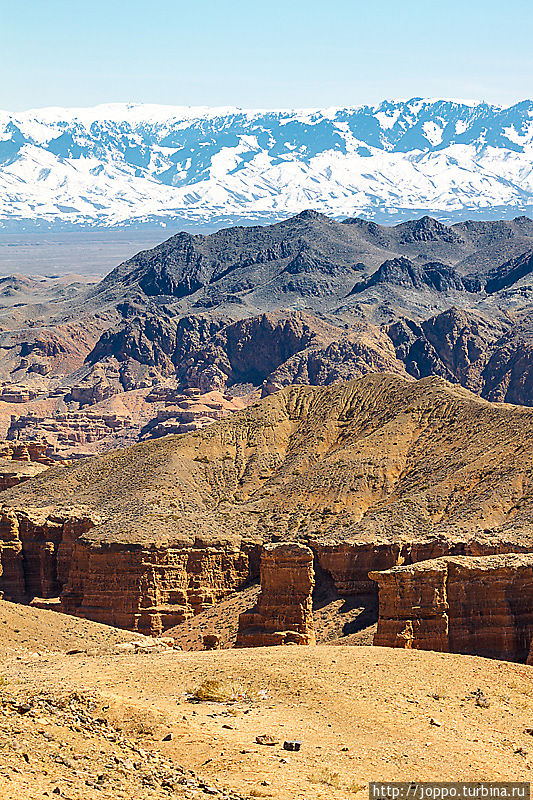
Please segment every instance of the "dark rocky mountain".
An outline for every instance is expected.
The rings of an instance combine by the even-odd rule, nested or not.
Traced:
[[[111,272],[94,291],[95,300],[140,295],[151,298],[186,298],[197,307],[215,307],[223,304],[270,305],[269,310],[282,296],[298,295],[312,302],[316,298],[323,304],[330,298],[341,297],[353,289],[354,277],[367,277],[387,261],[406,258],[420,266],[436,263],[440,266],[453,266],[460,277],[473,275],[472,280],[489,273],[502,263],[531,249],[533,241],[533,221],[523,217],[508,222],[460,223],[449,227],[427,217],[388,228],[358,218],[340,223],[314,211],[306,211],[283,222],[268,226],[240,227],[224,229],[208,236],[180,233],[153,249],[140,253]]]
[[[207,390],[229,387],[233,384],[250,383],[262,387],[263,394],[268,394],[284,386],[295,383],[323,385],[362,376],[371,372],[389,372],[405,375],[405,367],[398,359],[387,335],[374,326],[366,325],[345,326],[331,324],[316,316],[295,312],[277,312],[241,320],[224,327],[205,344],[189,353],[189,358],[177,367],[177,374],[183,384]]]
[[[449,226],[427,217],[387,228],[358,218],[339,223],[311,210],[274,225],[228,228],[207,236],[181,233],[119,265],[97,285],[54,289],[55,295],[28,287],[28,303],[15,303],[10,291],[21,291],[20,282],[6,282],[7,297],[0,301],[0,378],[13,396],[12,384],[40,393],[39,403],[0,407],[0,420],[31,411],[67,414],[92,406],[107,413],[109,397],[123,396],[124,402],[112,406],[135,416],[140,400],[128,393],[145,393],[169,380],[184,390],[219,391],[249,395],[268,394],[291,383],[329,384],[375,372],[387,372],[414,378],[438,375],[492,400],[533,405],[533,313],[533,222],[524,217],[498,222],[467,222]]]
[[[533,250],[529,250],[489,273],[485,286],[485,290],[489,295],[511,287],[516,284],[523,278],[530,276],[533,271]]]
[[[480,277],[463,276],[453,267],[437,262],[420,265],[416,264],[406,257],[401,257],[386,261],[367,279],[355,285],[349,295],[358,294],[377,285],[404,287],[412,289],[427,289],[439,292],[461,291],[468,292],[478,292],[482,289],[483,283]]]

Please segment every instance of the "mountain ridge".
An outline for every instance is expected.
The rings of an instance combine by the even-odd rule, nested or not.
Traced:
[[[360,215],[388,223],[428,212],[449,221],[489,213],[496,217],[527,212],[533,205],[533,172],[531,168],[533,101],[525,100],[508,107],[434,99],[411,98],[405,101],[384,101],[378,105],[319,109],[249,111],[232,108],[213,109],[115,104],[85,109],[40,109],[17,113],[0,112],[0,187],[3,200],[0,211],[1,226],[73,227],[175,225],[206,229],[231,223],[274,222],[311,205],[338,219]]]

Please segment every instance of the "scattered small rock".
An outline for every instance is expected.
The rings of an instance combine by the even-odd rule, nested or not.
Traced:
[[[490,701],[486,696],[481,689],[477,689],[473,694],[475,701],[477,707],[484,708],[488,708],[490,705]]]
[[[261,745],[273,746],[279,743],[279,739],[271,734],[262,734],[255,737],[255,742]]]
[[[284,741],[283,745],[283,749],[287,751],[299,751],[301,747],[301,741],[297,741],[293,740],[294,741]]]
[[[436,719],[432,717],[430,720],[430,725],[441,727],[441,723],[436,720]]]
[[[163,741],[171,741],[173,737],[173,735],[172,733],[168,733],[167,735],[163,737]]]

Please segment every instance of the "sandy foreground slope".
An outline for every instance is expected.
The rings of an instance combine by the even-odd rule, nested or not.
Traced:
[[[0,797],[4,800],[51,797],[78,798],[244,797],[301,798],[364,798],[370,779],[439,779],[530,780],[533,760],[533,737],[527,732],[533,721],[533,667],[464,656],[368,647],[265,648],[208,652],[163,651],[151,654],[121,651],[116,644],[142,638],[116,629],[46,611],[0,602]],[[244,696],[236,702],[191,702],[189,693],[214,678]],[[269,747],[255,743],[256,736],[269,733],[280,743]],[[302,740],[299,753],[283,751],[283,740]]]

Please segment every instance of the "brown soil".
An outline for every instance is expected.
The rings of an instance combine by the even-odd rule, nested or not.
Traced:
[[[0,666],[2,680],[0,718],[0,797],[15,800],[60,796],[74,800],[211,796],[268,797],[284,800],[345,800],[366,797],[368,780],[530,780],[533,757],[530,729],[533,709],[533,667],[456,655],[367,647],[286,647],[187,653],[170,649],[152,654],[119,652],[114,642],[136,638],[121,631],[44,611],[0,602]],[[213,678],[245,695],[240,701],[191,702],[189,693]],[[300,753],[286,753],[282,748],[283,740],[302,740]],[[280,743],[270,747],[256,744],[255,737],[268,732]],[[488,700],[488,707],[475,701],[478,688]],[[78,648],[85,638],[86,652],[67,654],[67,650]]]

